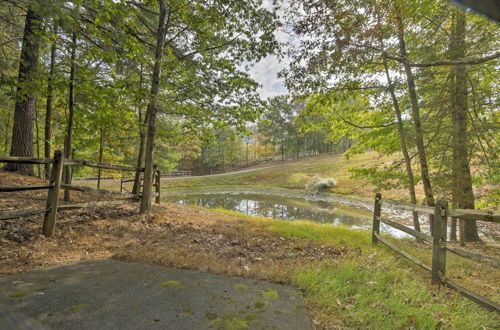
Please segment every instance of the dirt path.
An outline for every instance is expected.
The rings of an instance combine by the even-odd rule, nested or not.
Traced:
[[[291,287],[267,282],[219,275],[182,269],[177,269],[138,263],[130,263],[113,260],[95,260],[39,271],[0,278],[0,286],[4,289],[0,298],[0,303],[44,325],[58,329],[210,329],[312,329],[312,325],[306,311],[300,291]]]

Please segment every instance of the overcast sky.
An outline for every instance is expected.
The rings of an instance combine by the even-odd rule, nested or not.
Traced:
[[[284,79],[278,77],[278,73],[287,66],[287,59],[282,59],[281,63],[276,55],[269,55],[255,65],[250,70],[251,77],[257,81],[261,86],[259,89],[259,93],[261,98],[265,99],[279,95],[287,94],[289,92],[284,85]],[[291,36],[283,30],[279,30],[275,32],[275,36],[278,42],[289,43]],[[272,10],[272,0],[264,0],[264,7]]]

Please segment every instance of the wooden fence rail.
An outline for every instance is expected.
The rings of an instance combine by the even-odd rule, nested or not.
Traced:
[[[375,197],[372,230],[372,244],[382,243],[414,263],[431,273],[431,280],[433,284],[443,284],[457,291],[464,296],[488,309],[500,313],[500,305],[497,303],[475,292],[469,290],[452,281],[446,277],[446,252],[449,251],[459,256],[495,267],[500,269],[500,259],[475,252],[469,251],[455,247],[447,246],[447,217],[453,217],[466,220],[475,220],[492,222],[496,223],[500,222],[500,211],[495,211],[452,209],[448,209],[448,202],[443,200],[438,200],[435,207],[420,206],[410,204],[382,201],[381,193],[377,193]],[[432,266],[428,266],[416,258],[380,236],[380,223],[383,223],[406,233],[425,242],[432,244]],[[381,218],[382,210],[382,206],[388,206],[402,210],[413,211],[434,215],[434,220],[433,237],[393,221]]]
[[[0,157],[0,163],[6,163],[27,164],[52,164],[54,163],[54,159],[41,158],[21,157]]]
[[[45,209],[4,210],[0,210],[0,220],[7,220],[16,219],[33,215],[44,214],[42,230],[44,235],[48,237],[52,236],[54,232],[57,214],[60,211],[94,207],[110,206],[138,202],[142,197],[142,193],[136,194],[125,193],[63,183],[62,182],[62,174],[64,166],[85,166],[103,169],[126,171],[143,172],[145,168],[140,168],[117,165],[107,164],[83,160],[64,159],[62,151],[56,149],[53,159],[20,157],[0,157],[0,163],[35,164],[53,164],[51,171],[50,180],[49,184],[43,185],[19,186],[0,186],[0,192],[13,192],[48,189],[48,191]],[[72,190],[94,194],[121,197],[123,199],[104,201],[80,203],[76,204],[64,205],[59,206],[59,195],[60,189]],[[155,193],[150,195],[155,198],[155,203],[160,203],[161,196],[160,181],[161,173],[155,166],[154,183]]]

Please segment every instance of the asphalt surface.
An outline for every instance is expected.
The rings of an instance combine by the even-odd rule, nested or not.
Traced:
[[[204,273],[191,270],[170,268],[139,263],[130,263],[113,260],[95,260],[45,270],[0,277],[0,308],[11,311],[16,316],[24,317],[33,324],[54,329],[255,329],[313,329],[305,307],[301,293],[293,287],[262,281]],[[0,330],[13,328],[2,321],[0,312]]]

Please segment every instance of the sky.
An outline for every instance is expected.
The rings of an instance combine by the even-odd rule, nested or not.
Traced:
[[[262,86],[258,90],[258,91],[262,99],[266,99],[270,97],[287,94],[288,91],[284,84],[284,79],[278,77],[278,73],[282,70],[287,67],[289,59],[285,58],[280,60],[277,55],[268,55],[250,69],[250,76]],[[289,44],[291,40],[291,35],[284,30],[277,30],[275,33],[275,37],[278,42]],[[263,6],[268,9],[272,10],[272,0],[264,0]],[[280,14],[279,9],[277,14]]]

